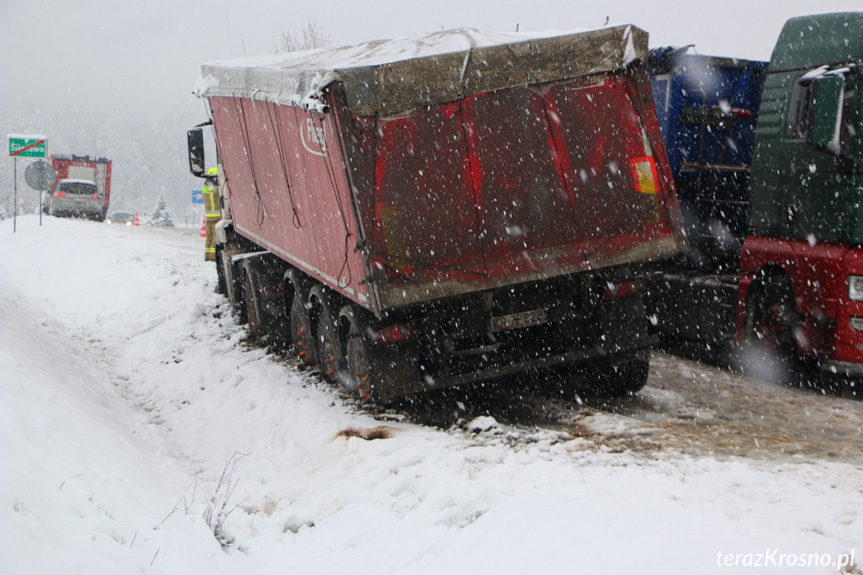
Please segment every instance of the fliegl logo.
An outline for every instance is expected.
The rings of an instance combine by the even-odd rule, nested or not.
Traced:
[[[303,146],[309,152],[315,155],[321,156],[325,156],[326,152],[326,140],[323,126],[315,124],[313,118],[308,118],[300,126],[300,135]]]

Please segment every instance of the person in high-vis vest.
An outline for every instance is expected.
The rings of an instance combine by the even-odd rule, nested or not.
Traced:
[[[205,256],[205,260],[210,261],[216,261],[215,225],[221,219],[221,213],[219,203],[219,195],[217,179],[218,177],[218,169],[215,166],[207,171],[207,177],[202,189],[205,211],[206,233]]]

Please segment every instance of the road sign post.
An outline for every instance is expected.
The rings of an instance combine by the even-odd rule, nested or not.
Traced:
[[[30,164],[25,171],[25,180],[30,187],[38,191],[40,195],[39,209],[40,227],[42,224],[43,202],[43,193],[51,188],[54,182],[56,175],[51,165],[44,161],[39,160]]]
[[[17,160],[19,157],[42,158],[46,158],[47,146],[47,138],[40,135],[28,135],[8,134],[8,152],[10,157],[13,157],[14,164],[13,171],[14,204],[13,213],[13,233],[17,232],[17,214],[18,210],[17,193]],[[40,208],[40,225],[41,223],[41,206]]]
[[[17,213],[18,209],[17,194],[17,156],[13,160],[13,234],[17,232]]]

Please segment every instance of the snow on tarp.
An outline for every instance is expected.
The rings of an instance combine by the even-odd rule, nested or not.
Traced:
[[[342,82],[351,112],[355,116],[399,113],[416,107],[450,101],[476,94],[511,87],[568,79],[589,74],[620,69],[635,61],[646,60],[648,33],[629,24],[592,31],[527,33],[493,33],[467,28],[436,32],[410,38],[369,42],[354,46],[293,52],[203,64],[194,93],[201,97],[227,96],[267,101],[320,112],[325,109],[321,97],[324,88],[334,82]]]

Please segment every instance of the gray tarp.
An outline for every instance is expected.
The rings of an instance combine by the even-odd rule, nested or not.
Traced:
[[[319,98],[324,87],[333,82],[342,82],[352,115],[390,115],[425,105],[445,102],[472,95],[505,88],[566,79],[621,68],[636,60],[646,60],[648,34],[636,26],[622,25],[591,31],[573,33],[513,34],[488,33],[466,28],[437,32],[413,38],[373,42],[347,47],[296,52],[203,64],[195,92],[201,97],[227,96],[267,101],[321,111],[322,103]]]

